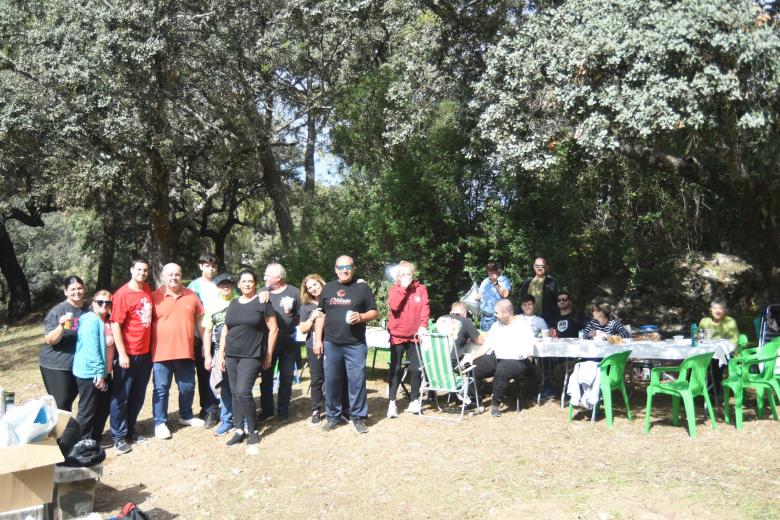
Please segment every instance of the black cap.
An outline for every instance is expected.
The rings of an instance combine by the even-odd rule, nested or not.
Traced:
[[[228,273],[221,273],[214,278],[213,282],[217,285],[218,285],[224,282],[228,282],[232,284],[234,283],[232,276]]]

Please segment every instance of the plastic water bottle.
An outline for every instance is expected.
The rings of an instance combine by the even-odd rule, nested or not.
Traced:
[[[698,325],[695,323],[693,323],[690,328],[691,334],[691,346],[694,347],[698,347],[699,345],[699,340],[698,336],[699,334]]]

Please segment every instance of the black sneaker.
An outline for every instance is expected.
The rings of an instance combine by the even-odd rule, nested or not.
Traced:
[[[131,452],[132,448],[123,437],[114,442],[114,446],[118,454],[125,454]]]
[[[234,432],[233,437],[226,442],[226,446],[230,447],[238,444],[244,441],[247,436],[243,431],[238,430]]]
[[[137,444],[142,444],[147,442],[147,439],[142,435],[135,433],[131,434],[129,434],[126,438],[129,443],[134,444],[139,443]]]
[[[339,426],[339,421],[328,418],[322,425],[321,429],[324,431],[330,431],[334,429]]]
[[[247,446],[246,450],[245,450],[247,454],[258,454],[258,446],[260,441],[259,437],[259,433],[257,431],[253,431],[248,434],[247,439]]]
[[[491,408],[491,415],[494,417],[500,417],[501,415],[500,407],[497,405],[492,405]]]
[[[352,421],[354,426],[357,433],[368,433],[369,430],[362,419],[355,419]]]
[[[213,428],[215,426],[219,423],[220,419],[218,415],[213,413],[209,413],[206,417],[204,427],[207,429]]]
[[[315,425],[320,424],[321,420],[319,411],[316,411],[312,412],[311,420],[311,424]]]
[[[543,389],[540,393],[539,397],[539,401],[542,403],[552,400],[555,398],[555,393],[550,389]]]
[[[264,411],[263,411],[258,415],[257,419],[258,423],[264,422],[266,420],[270,419],[274,417],[274,413],[268,413]]]

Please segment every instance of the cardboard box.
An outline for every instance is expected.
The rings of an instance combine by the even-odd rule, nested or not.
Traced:
[[[31,507],[51,502],[53,494],[54,465],[65,460],[55,439],[64,431],[70,416],[69,412],[59,411],[57,425],[48,438],[36,443],[0,448],[0,512],[4,512]]]

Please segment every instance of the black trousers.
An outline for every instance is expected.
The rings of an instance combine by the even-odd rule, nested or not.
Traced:
[[[252,391],[255,382],[261,370],[261,361],[257,358],[244,358],[227,356],[226,365],[229,383],[232,395],[233,413],[233,421],[237,428],[241,428],[246,420],[247,432],[257,431],[257,410]]]
[[[73,403],[79,392],[75,376],[68,370],[60,370],[40,367],[40,369],[46,392],[54,397],[58,409],[71,412]]]
[[[40,367],[43,381],[47,393],[53,396],[58,409],[71,412],[73,403],[78,394],[78,388],[75,376],[69,371],[52,369]],[[67,447],[72,447],[79,439],[79,430],[77,421],[70,420],[67,425],[61,436],[61,445]]]
[[[494,376],[496,369],[497,362],[494,354],[492,352],[481,356],[474,361],[474,369],[471,374],[476,379],[478,383],[483,379]],[[469,385],[468,392],[469,397],[474,401],[476,398],[473,385]]]
[[[310,376],[311,408],[312,412],[319,412],[322,406],[324,397],[323,391],[324,379],[324,374],[323,355],[318,356],[314,354],[313,347],[307,345],[307,358],[309,366]]]
[[[411,374],[411,392],[410,399],[415,400],[419,398],[419,393],[421,382],[420,361],[419,361],[417,349],[414,342],[405,342],[391,346],[390,377],[389,394],[389,400],[394,401],[401,381],[402,370],[401,368],[403,355],[406,351],[409,362],[409,370]]]
[[[492,404],[496,406],[500,405],[505,395],[510,380],[519,380],[533,376],[533,368],[529,360],[525,359],[521,360],[507,359],[498,359],[497,361],[493,384]]]
[[[85,379],[76,377],[78,389],[79,401],[77,420],[79,427],[79,440],[92,439],[99,442],[106,424],[109,414],[111,392],[109,387],[105,391],[101,391],[96,388],[92,379]]]

